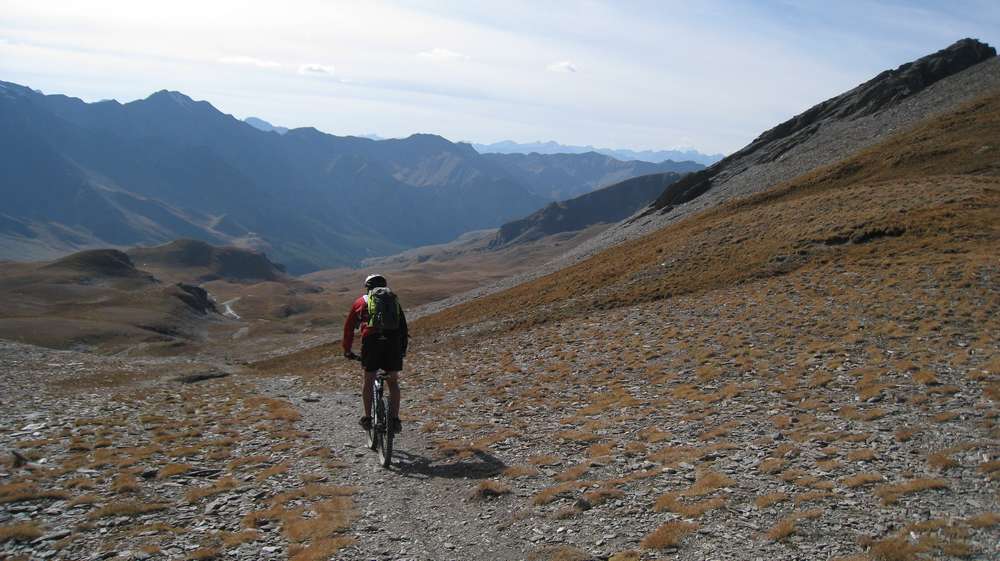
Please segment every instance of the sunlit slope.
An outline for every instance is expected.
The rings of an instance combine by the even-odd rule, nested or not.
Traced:
[[[838,163],[806,174],[754,197],[724,204],[636,241],[613,248],[576,265],[508,291],[485,297],[422,319],[416,326],[422,331],[484,322],[523,325],[609,308],[723,287],[755,278],[785,274],[794,270],[835,262],[850,268],[882,268],[940,260],[965,262],[971,270],[996,258],[1000,205],[1000,91],[948,114],[928,121]]]

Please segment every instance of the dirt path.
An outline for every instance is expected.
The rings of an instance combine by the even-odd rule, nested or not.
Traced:
[[[464,459],[442,459],[431,453],[434,448],[414,426],[408,426],[395,438],[394,465],[387,470],[378,465],[376,453],[366,448],[364,434],[357,425],[359,396],[337,393],[300,395],[292,378],[261,381],[264,391],[291,399],[303,415],[300,426],[328,446],[346,466],[335,474],[337,484],[357,486],[359,491],[355,498],[360,517],[353,525],[359,543],[340,552],[338,559],[434,560],[461,559],[515,560],[524,558],[523,540],[500,531],[497,527],[510,521],[519,499],[515,496],[485,500],[473,498],[472,494],[479,481],[497,476],[506,466],[500,458],[487,454]]]

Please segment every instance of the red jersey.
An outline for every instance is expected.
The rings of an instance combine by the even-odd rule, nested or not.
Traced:
[[[361,330],[361,338],[363,339],[369,329],[368,324],[368,308],[366,295],[361,295],[353,304],[345,321],[342,342],[343,348],[345,352],[351,351],[355,330],[360,324]]]
[[[354,331],[360,326],[361,330],[360,333],[362,341],[369,331],[368,320],[368,310],[367,295],[361,295],[353,304],[345,321],[342,342],[343,350],[347,352],[351,351],[354,338]],[[402,348],[405,355],[408,339],[408,331],[404,314],[400,309],[400,333],[402,337]]]

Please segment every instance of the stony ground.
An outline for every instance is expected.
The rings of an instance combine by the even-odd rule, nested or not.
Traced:
[[[11,457],[0,476],[0,555],[7,558],[153,559],[540,559],[992,559],[1000,545],[1000,436],[997,426],[1000,374],[995,269],[896,271],[862,277],[830,266],[711,292],[614,310],[512,332],[464,329],[415,339],[404,383],[406,428],[398,442],[397,467],[382,471],[354,424],[357,414],[356,366],[338,357],[333,346],[317,351],[317,361],[257,370],[230,368],[234,375],[184,384],[182,376],[226,374],[226,368],[178,359],[112,359],[11,344],[0,345],[4,378],[0,448],[21,454],[27,466]]]

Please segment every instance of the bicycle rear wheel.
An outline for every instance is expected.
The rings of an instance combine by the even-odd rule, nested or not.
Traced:
[[[379,442],[378,431],[379,421],[384,415],[381,411],[381,400],[376,399],[373,405],[374,414],[371,420],[370,427],[366,432],[368,449],[377,450]]]
[[[379,407],[382,413],[380,417],[381,423],[381,430],[378,435],[378,453],[380,464],[387,469],[391,464],[391,459],[394,433],[388,415],[389,408],[388,400],[383,396],[380,402]]]

